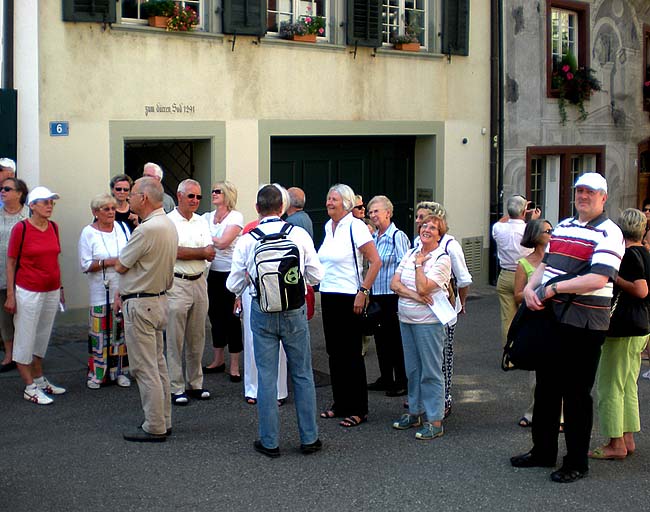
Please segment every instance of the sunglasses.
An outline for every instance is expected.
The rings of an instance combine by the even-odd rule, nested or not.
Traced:
[[[650,208],[646,207],[647,208],[643,208],[643,212],[650,212]],[[6,192],[6,188],[8,187],[4,187],[4,188]]]
[[[543,233],[551,235],[552,233],[552,229],[546,229],[548,230],[544,230]]]
[[[203,196],[200,194],[188,193],[190,194],[186,194],[186,197],[190,199],[195,199],[201,200]]]
[[[10,191],[14,191],[17,189],[7,186],[2,186],[4,187],[0,187],[0,191],[8,192]]]
[[[111,212],[117,211],[115,210],[117,209],[113,206],[107,206],[99,208],[101,209],[99,210],[106,213]]]
[[[222,189],[213,189],[211,192],[214,194],[223,194]]]
[[[365,209],[365,205],[361,204],[361,205],[354,206],[353,208],[359,210]]]
[[[118,192],[129,192],[130,190],[130,188],[115,187],[114,190]]]

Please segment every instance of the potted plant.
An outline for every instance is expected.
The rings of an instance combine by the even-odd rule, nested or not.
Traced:
[[[589,99],[593,91],[601,91],[601,84],[596,78],[592,69],[588,67],[578,67],[576,59],[572,53],[568,52],[563,58],[557,71],[552,74],[552,88],[559,90],[559,97],[558,106],[562,125],[565,125],[567,119],[566,104],[567,102],[576,106],[579,113],[578,121],[582,121],[586,119],[588,115],[584,107],[584,102]]]
[[[192,7],[188,6],[183,8],[177,5],[175,5],[171,16],[168,21],[167,26],[167,31],[192,31],[199,22],[199,17],[196,11]]]
[[[158,28],[167,28],[167,24],[173,12],[176,3],[172,0],[150,0],[142,5],[142,12],[144,16],[148,18],[148,22],[150,26]]]
[[[404,34],[400,34],[396,31],[393,32],[390,40],[396,50],[405,51],[409,51],[420,52],[420,46],[419,35],[421,31],[418,21],[418,15],[411,15],[410,21],[405,28]]]
[[[284,39],[288,39],[296,41],[310,42],[315,43],[317,36],[323,36],[325,32],[325,19],[320,16],[311,16],[311,6],[306,6],[307,14],[294,23],[288,22],[282,22],[280,26],[279,36]]]

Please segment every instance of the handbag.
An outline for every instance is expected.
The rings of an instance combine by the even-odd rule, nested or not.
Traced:
[[[523,370],[535,370],[541,361],[545,359],[550,353],[550,345],[556,337],[553,331],[555,320],[552,309],[548,306],[538,311],[529,310],[524,301],[520,306],[512,321],[508,332],[506,344],[503,350],[501,365],[503,371],[518,369]]]
[[[363,310],[360,316],[362,334],[365,336],[372,336],[381,328],[381,314],[382,313],[380,305],[372,300],[372,295],[369,295]],[[352,232],[352,225],[350,225],[350,237],[352,249],[352,254],[354,261],[356,274],[359,288],[361,285],[359,278],[359,269],[356,254],[356,249],[354,243]]]

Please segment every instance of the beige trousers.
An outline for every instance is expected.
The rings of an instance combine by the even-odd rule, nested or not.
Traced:
[[[502,331],[502,345],[505,346],[508,331],[513,318],[517,310],[517,306],[514,297],[514,287],[515,273],[501,269],[498,279],[496,287],[500,305],[500,312]]]
[[[203,276],[193,281],[175,277],[173,286],[167,293],[168,298],[169,316],[166,333],[167,349],[167,360],[172,394],[184,393],[186,389],[203,389],[202,357],[205,345],[206,326],[206,319],[208,311],[207,278]],[[185,374],[183,377],[183,349],[185,353]]]
[[[167,299],[165,295],[157,297],[145,298],[135,298],[125,301],[122,306],[124,318],[125,335],[129,358],[130,373],[137,383],[140,394],[145,420],[141,427],[147,432],[154,434],[164,434],[166,430],[171,428],[171,403],[170,386],[167,365],[165,360],[163,334],[167,320]]]

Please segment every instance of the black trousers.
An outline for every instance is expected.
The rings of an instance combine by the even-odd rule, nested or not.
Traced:
[[[401,335],[398,316],[398,296],[394,294],[386,294],[382,295],[373,295],[371,299],[381,306],[381,327],[374,336],[377,352],[381,380],[388,388],[403,389],[407,387],[407,383]]]
[[[334,405],[333,410],[337,416],[365,416],[368,412],[368,400],[365,363],[362,354],[362,335],[359,315],[354,314],[353,307],[355,295],[321,292],[321,306],[326,349],[329,359],[329,365]]]
[[[242,352],[243,348],[241,320],[233,312],[236,296],[226,288],[226,281],[230,272],[209,271],[207,282],[208,282],[208,289],[209,307],[208,314],[211,325],[211,333],[214,348],[223,348],[228,346],[230,353],[237,353]]]
[[[564,469],[584,471],[588,469],[588,453],[593,420],[593,403],[591,395],[603,343],[606,335],[606,331],[596,331],[555,323],[550,327],[549,340],[549,357],[542,362],[536,372],[536,384],[532,431],[533,443],[533,454],[543,460],[553,462],[557,459],[560,416],[563,406],[564,414],[564,434],[567,451],[563,464]]]

